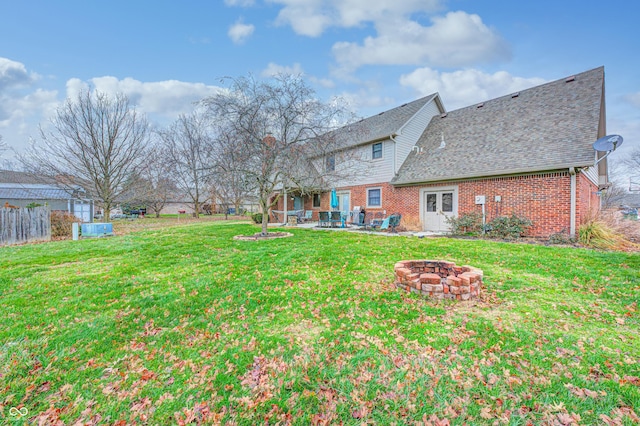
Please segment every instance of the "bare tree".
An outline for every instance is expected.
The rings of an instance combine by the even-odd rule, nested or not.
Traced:
[[[321,157],[339,148],[331,137],[330,131],[343,125],[348,112],[339,102],[325,103],[316,99],[314,91],[298,76],[280,75],[269,81],[260,82],[251,77],[233,79],[229,90],[203,100],[215,123],[219,125],[218,134],[224,136],[216,139],[218,159],[228,159],[223,163],[230,167],[232,172],[242,177],[246,189],[256,194],[262,213],[262,234],[267,235],[268,210],[278,202],[277,190],[293,186],[304,192],[313,188],[318,189],[322,184],[322,178],[335,171],[313,165],[311,159]]]
[[[160,213],[170,198],[175,197],[179,191],[173,179],[173,173],[166,150],[162,145],[158,145],[151,148],[147,156],[147,160],[141,168],[140,173],[139,199],[156,217],[160,217]]]
[[[181,115],[167,130],[160,132],[168,160],[168,164],[171,168],[175,179],[175,183],[181,192],[189,198],[194,207],[195,216],[199,217],[202,205],[209,199],[209,182],[211,175],[211,139],[208,133],[208,127],[203,115],[196,111],[189,115]]]
[[[111,97],[104,93],[87,91],[81,93],[74,99],[68,98],[52,118],[50,131],[41,130],[42,145],[34,145],[23,155],[19,156],[19,160],[28,171],[57,180],[61,184],[71,186],[84,185],[103,208],[105,220],[109,220],[111,210],[122,195],[128,191],[135,180],[130,178],[144,161],[149,132],[146,119],[131,106],[127,97],[121,93]]]

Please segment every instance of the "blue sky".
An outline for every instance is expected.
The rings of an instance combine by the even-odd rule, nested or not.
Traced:
[[[235,77],[250,74],[260,77],[279,72],[301,73],[325,101],[340,95],[356,113],[365,117],[437,91],[450,110],[605,65],[608,133],[622,134],[626,142],[612,157],[620,157],[640,144],[640,3],[625,1],[589,2],[573,0],[554,1],[392,0],[309,0],[141,1],[0,0],[0,136],[18,152],[28,145],[30,138],[38,138],[38,124],[45,124],[62,100],[88,87],[108,92],[124,92],[156,125],[164,125],[192,108],[192,102],[215,93],[221,85],[221,77]]]

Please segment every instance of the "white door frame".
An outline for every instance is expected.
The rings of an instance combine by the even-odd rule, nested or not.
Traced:
[[[427,223],[425,215],[426,207],[426,193],[453,192],[453,216],[458,216],[458,185],[450,185],[448,186],[430,187],[420,188],[420,220],[422,224],[422,229],[426,230]]]
[[[351,191],[349,190],[341,190],[343,191],[338,191],[336,192],[340,202],[338,209],[341,211],[344,211],[343,208],[342,204],[343,200],[342,196],[347,195],[349,201],[349,205],[346,211],[349,212],[351,209]]]

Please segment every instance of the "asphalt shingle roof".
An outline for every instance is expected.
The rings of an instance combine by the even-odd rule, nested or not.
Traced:
[[[575,80],[563,79],[521,91],[517,96],[509,95],[450,112],[445,117],[435,116],[416,144],[420,148],[411,152],[391,184],[401,185],[531,172],[593,165],[595,154],[591,144],[597,140],[599,126],[600,112],[604,94],[604,68],[601,67],[575,75]],[[443,139],[445,147],[440,148]]]
[[[437,94],[427,96],[361,120],[338,129],[331,133],[331,136],[336,138],[336,145],[342,148],[350,147],[386,138],[395,133],[424,106],[430,101],[435,98]]]
[[[4,187],[0,183],[0,199],[11,199],[34,200],[67,200],[73,198],[72,194],[63,189],[48,187],[35,188],[33,187]]]

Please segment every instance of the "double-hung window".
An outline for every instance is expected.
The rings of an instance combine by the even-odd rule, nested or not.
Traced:
[[[380,143],[374,143],[372,146],[372,159],[380,159],[382,158],[383,150],[383,146],[382,142],[378,142]]]
[[[367,207],[380,207],[382,206],[381,199],[381,188],[369,188],[371,189],[367,189]]]

